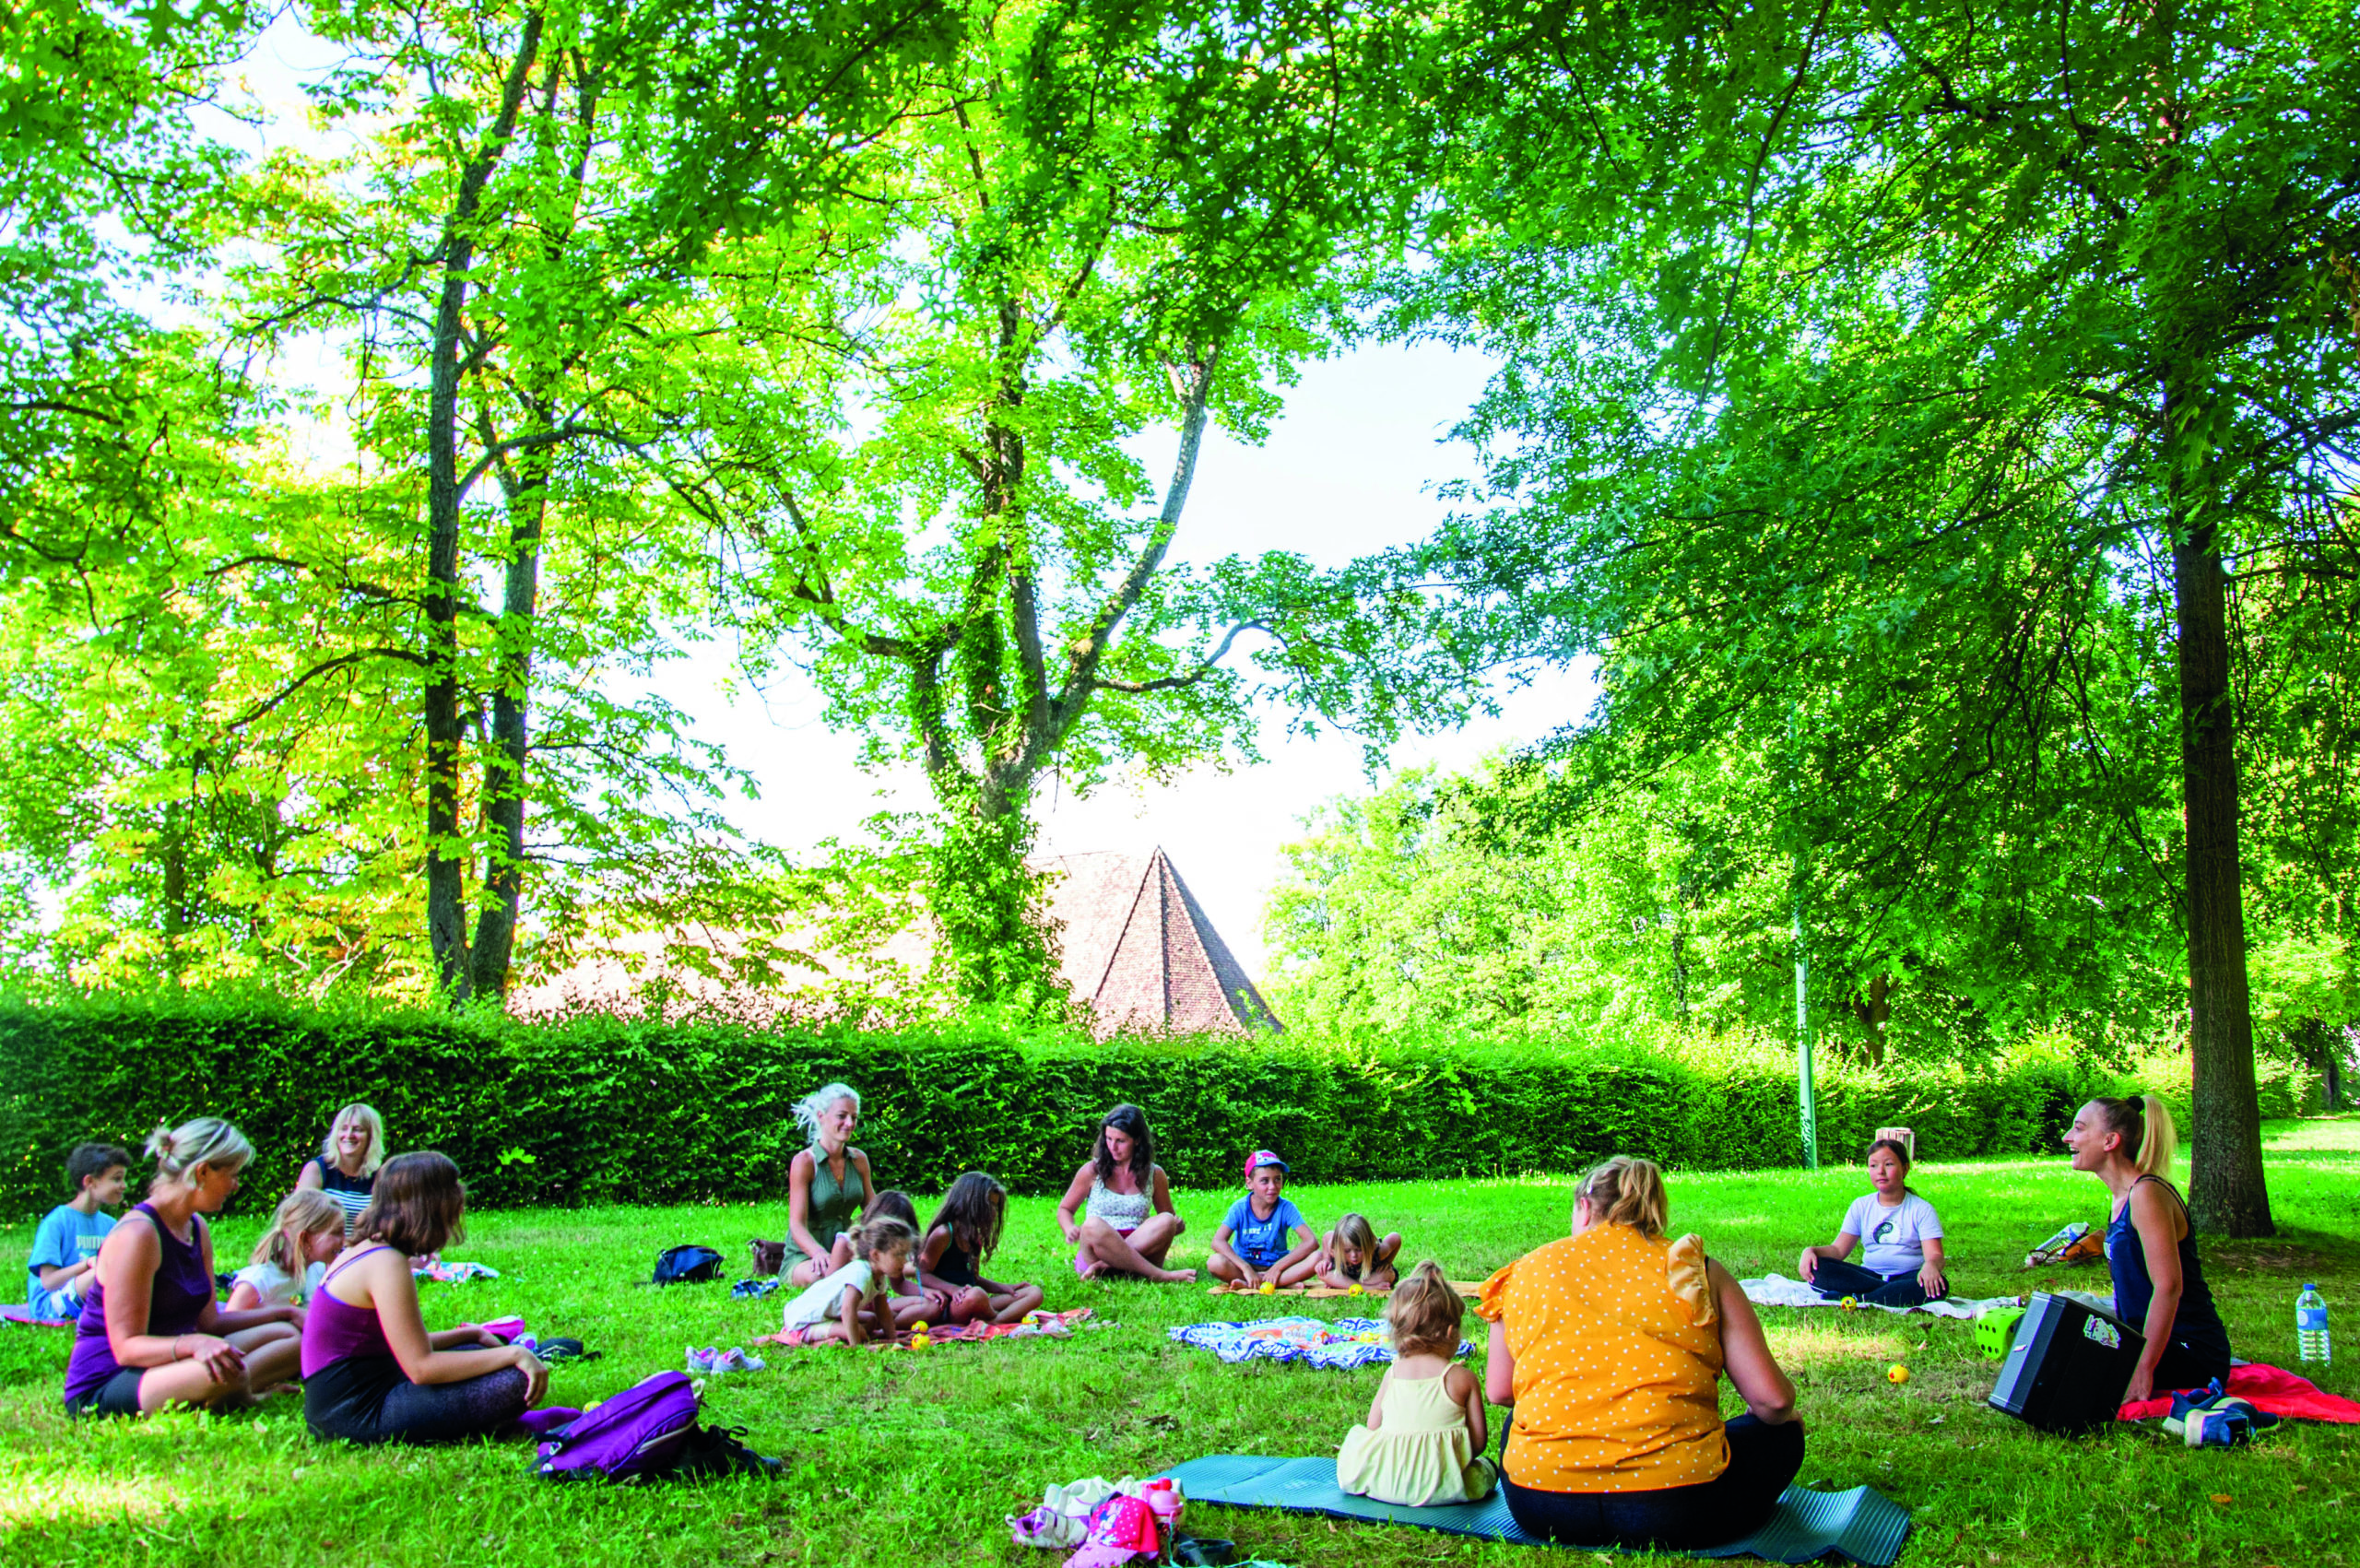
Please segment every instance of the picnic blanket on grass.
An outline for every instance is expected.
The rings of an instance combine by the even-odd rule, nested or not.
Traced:
[[[2260,1363],[2234,1365],[2224,1385],[2224,1394],[2249,1401],[2257,1409],[2283,1418],[2346,1424],[2360,1424],[2360,1403],[2326,1393],[2309,1381],[2285,1370]],[[2168,1392],[2163,1397],[2121,1406],[2117,1419],[2130,1422],[2169,1416],[2172,1401]]]
[[[1797,1307],[1839,1307],[1842,1300],[1823,1297],[1810,1283],[1774,1273],[1762,1278],[1740,1280],[1740,1288],[1753,1304]],[[1951,1295],[1918,1307],[1875,1306],[1875,1310],[1894,1314],[1919,1312],[1953,1319],[1978,1319],[1992,1310],[2021,1306],[2023,1298],[2013,1295],[1976,1299]],[[2051,1292],[2112,1312],[2111,1296],[2068,1291]],[[1863,1302],[1856,1303],[1860,1310],[1867,1310],[1873,1304]]]
[[[1395,1354],[1381,1320],[1350,1316],[1331,1322],[1311,1317],[1292,1316],[1249,1322],[1208,1322],[1170,1328],[1167,1337],[1178,1342],[1214,1352],[1224,1362],[1235,1363],[1254,1360],[1297,1362],[1335,1371],[1391,1363]],[[1458,1354],[1471,1354],[1473,1344],[1462,1339]]]
[[[1516,1524],[1500,1488],[1481,1502],[1416,1508],[1398,1507],[1339,1491],[1333,1459],[1221,1455],[1188,1461],[1162,1473],[1179,1482],[1190,1503],[1316,1514],[1373,1522],[1387,1522],[1521,1544],[1545,1546],[1554,1544],[1526,1535]],[[1820,1492],[1797,1486],[1788,1488],[1766,1525],[1740,1541],[1682,1554],[1715,1559],[1752,1555],[1782,1563],[1804,1563],[1832,1552],[1870,1568],[1891,1568],[1911,1527],[1908,1511],[1866,1486],[1843,1492]]]

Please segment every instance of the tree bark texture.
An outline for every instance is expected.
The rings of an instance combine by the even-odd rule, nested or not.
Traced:
[[[426,739],[426,866],[429,938],[438,983],[451,1002],[465,1001],[470,991],[464,880],[467,857],[461,829],[459,776],[462,733],[459,657],[459,554],[463,505],[458,469],[460,383],[466,356],[465,307],[482,194],[514,129],[542,36],[541,12],[527,12],[494,123],[461,179],[445,229],[440,258],[442,283],[431,349],[428,421],[428,568],[424,599],[424,649],[428,672],[422,698]]]
[[[2193,1098],[2189,1201],[2196,1226],[2242,1238],[2273,1234],[2261,1153],[2242,900],[2238,790],[2225,610],[2226,583],[2214,521],[2201,493],[2210,460],[2180,461],[2178,432],[2188,426],[2177,387],[2166,383],[2165,401],[2165,450],[2170,466],[2175,606],[2180,684]]]
[[[510,497],[511,547],[501,615],[496,628],[497,650],[490,743],[484,763],[481,812],[487,838],[486,865],[470,960],[472,993],[480,997],[503,997],[509,986],[523,891],[530,681],[549,455],[544,450],[530,454],[515,494]]]

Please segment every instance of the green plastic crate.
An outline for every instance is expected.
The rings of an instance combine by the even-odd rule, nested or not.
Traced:
[[[1975,1322],[1975,1338],[1977,1349],[1988,1359],[2004,1359],[2009,1351],[2017,1323],[2028,1309],[2024,1305],[1994,1308]]]

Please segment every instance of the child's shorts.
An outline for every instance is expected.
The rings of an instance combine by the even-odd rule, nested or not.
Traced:
[[[78,1318],[82,1304],[80,1294],[77,1291],[48,1291],[34,1290],[28,1304],[29,1313],[35,1320],[46,1323],[71,1323]]]

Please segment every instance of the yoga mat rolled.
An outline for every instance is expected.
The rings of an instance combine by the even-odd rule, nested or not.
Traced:
[[[1220,1455],[1192,1460],[1162,1473],[1179,1482],[1190,1502],[1244,1508],[1269,1508],[1374,1522],[1387,1522],[1527,1545],[1554,1545],[1526,1534],[1516,1526],[1501,1490],[1479,1503],[1416,1508],[1400,1507],[1344,1492],[1337,1485],[1333,1457],[1300,1458]],[[1869,1568],[1892,1568],[1910,1528],[1909,1512],[1866,1486],[1843,1492],[1820,1492],[1797,1486],[1788,1489],[1769,1521],[1751,1537],[1725,1545],[1682,1554],[1715,1559],[1752,1555],[1780,1563],[1806,1563],[1832,1552]]]

